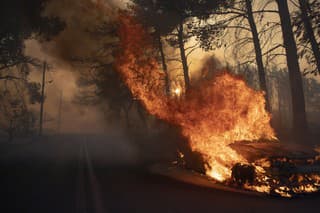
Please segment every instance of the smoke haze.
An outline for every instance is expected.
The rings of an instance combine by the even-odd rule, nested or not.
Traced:
[[[48,4],[44,13],[45,16],[59,17],[66,25],[65,29],[49,42],[41,42],[34,40],[28,40],[25,42],[26,50],[25,48],[26,55],[48,62],[50,68],[46,76],[46,91],[45,114],[45,128],[49,130],[55,131],[59,129],[63,132],[68,133],[97,133],[106,132],[112,125],[106,123],[104,114],[100,106],[81,106],[74,103],[74,99],[79,93],[80,88],[78,87],[77,82],[79,75],[79,71],[86,68],[79,65],[75,66],[75,60],[88,58],[93,55],[104,45],[115,42],[114,37],[94,35],[91,31],[94,31],[103,24],[108,25],[116,10],[112,9],[118,7],[116,1],[101,1],[81,0],[77,1],[71,0],[51,0]],[[30,80],[41,82],[42,74],[42,68],[31,73]],[[112,57],[100,59],[106,61],[113,61]],[[61,114],[61,124],[59,127],[59,113]],[[35,111],[40,106],[35,105]],[[59,107],[61,103],[61,112],[59,112]]]

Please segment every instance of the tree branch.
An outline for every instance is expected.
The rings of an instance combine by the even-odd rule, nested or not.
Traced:
[[[264,56],[270,53],[271,52],[272,52],[280,47],[284,47],[283,46],[282,44],[279,44],[274,47],[270,49],[261,55]]]
[[[25,80],[22,78],[9,75],[5,75],[7,76],[0,76],[0,80]]]

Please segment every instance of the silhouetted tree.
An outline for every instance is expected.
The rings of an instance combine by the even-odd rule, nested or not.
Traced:
[[[47,40],[58,33],[64,28],[64,24],[58,18],[52,17],[43,17],[42,14],[45,4],[48,0],[5,0],[1,1],[0,16],[0,72],[5,69],[15,66],[22,63],[30,63],[36,65],[38,64],[37,60],[24,55],[24,40],[31,37],[31,36]],[[10,79],[10,75],[6,77]]]
[[[295,41],[291,23],[287,0],[276,0],[278,6],[282,32],[284,45],[286,52],[286,56],[288,69],[289,73],[290,85],[292,97],[293,123],[293,134],[296,136],[295,139],[300,142],[307,139],[308,133],[308,129],[306,117],[305,104],[305,99],[304,97],[302,79],[298,59],[296,43]]]
[[[77,104],[86,105],[102,106],[104,112],[107,120],[120,123],[124,120],[128,128],[131,120],[130,113],[134,108],[144,123],[144,115],[143,108],[139,102],[132,95],[119,72],[117,72],[114,62],[114,57],[121,51],[118,42],[118,24],[111,20],[107,22],[98,22],[93,26],[87,26],[91,29],[84,28],[85,32],[80,33],[86,33],[96,39],[96,42],[102,43],[94,50],[92,50],[92,54],[81,57],[74,57],[72,63],[77,67],[79,67],[79,71],[78,85],[81,89],[77,96],[75,101]]]
[[[239,55],[247,61],[240,63],[243,65],[250,64],[255,62],[257,66],[258,78],[260,89],[264,91],[266,95],[266,109],[270,109],[269,103],[268,90],[266,81],[265,66],[263,62],[263,57],[271,50],[265,50],[263,53],[263,48],[265,48],[265,44],[270,37],[267,37],[266,34],[272,31],[277,26],[274,24],[262,24],[263,17],[265,13],[275,13],[278,11],[267,9],[265,7],[253,9],[253,0],[239,0],[232,2],[234,3],[221,8],[224,9],[215,13],[215,21],[205,24],[198,29],[196,33],[201,41],[201,45],[204,49],[211,50],[213,45],[220,47],[223,45],[228,46],[230,43],[233,47],[233,52],[235,55]],[[234,34],[234,39],[225,39],[226,34],[233,32]],[[260,24],[260,31],[257,27],[256,19],[258,19]],[[226,32],[216,34],[212,33],[220,30]],[[266,41],[262,42],[260,38],[266,37]],[[274,50],[280,46],[270,48]],[[249,54],[244,53],[245,48]],[[251,57],[251,53],[255,53],[253,57]],[[251,52],[251,45],[254,49]]]
[[[130,8],[134,13],[136,19],[147,28],[149,28],[150,33],[153,37],[155,46],[159,51],[160,56],[160,60],[165,76],[165,86],[166,92],[169,96],[170,90],[170,83],[167,62],[164,47],[163,37],[172,31],[175,26],[175,22],[172,21],[171,14],[166,12],[166,11],[161,9],[158,1],[148,0],[132,0],[135,4]]]
[[[294,24],[296,28],[295,32],[300,43],[299,44],[300,48],[299,55],[301,57],[305,57],[310,64],[314,64],[316,68],[312,70],[307,69],[304,73],[320,74],[320,34],[319,22],[320,20],[320,15],[319,11],[320,7],[320,3],[314,0],[310,5],[309,0],[299,0],[299,10],[296,14],[294,18]],[[310,44],[311,48],[307,45]]]
[[[266,95],[266,107],[269,112],[270,109],[269,98],[267,86],[266,81],[265,69],[264,69],[262,53],[259,36],[258,32],[254,18],[252,10],[252,0],[246,0],[245,3],[246,7],[247,17],[250,27],[252,34],[253,41],[254,45],[256,62],[258,69],[259,76],[260,88],[261,90],[265,91]]]
[[[28,82],[26,76],[27,78],[28,71],[25,67],[25,65],[19,65],[20,70],[10,71],[6,70],[1,72],[7,73],[10,72],[10,76],[14,76],[16,78],[12,80],[5,79],[2,81],[0,81],[0,130],[6,132],[10,141],[17,135],[25,135],[31,133],[31,132],[35,126],[35,116],[33,112],[30,108],[30,104],[40,103],[41,98],[40,91],[40,84],[33,82]]]
[[[170,36],[166,39],[170,45],[179,49],[180,53],[180,58],[182,65],[183,69],[183,73],[186,91],[191,87],[190,81],[188,62],[188,50],[192,51],[195,47],[185,47],[185,43],[187,42],[194,36],[192,32],[192,26],[199,23],[194,18],[203,19],[201,20],[209,18],[211,14],[213,14],[215,10],[219,9],[219,7],[228,4],[224,1],[218,0],[213,1],[211,0],[161,0],[155,1],[152,0],[148,1],[133,1],[140,7],[146,10],[155,11],[155,12],[165,16],[166,20],[170,19],[170,28],[173,23],[174,30],[166,35]],[[163,21],[162,19],[156,19],[159,23]],[[149,4],[144,3],[148,2]]]

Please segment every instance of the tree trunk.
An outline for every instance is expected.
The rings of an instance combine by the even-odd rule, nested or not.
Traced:
[[[269,96],[266,82],[265,71],[263,63],[262,52],[258,33],[255,21],[253,16],[252,9],[252,0],[246,0],[247,18],[250,25],[251,30],[254,44],[256,60],[258,70],[260,89],[265,92],[266,102],[266,108],[269,112],[270,110]]]
[[[162,65],[163,70],[165,75],[165,86],[166,94],[169,95],[170,93],[170,85],[168,72],[165,56],[162,43],[161,38],[160,34],[159,36],[158,34],[158,44],[161,57]]]
[[[278,78],[278,83],[277,81],[278,86],[277,90],[278,94],[278,110],[279,122],[279,126],[282,130],[283,125],[282,124],[282,100],[283,100],[282,98],[281,85],[279,77]]]
[[[294,39],[288,6],[287,0],[276,0],[278,6],[284,45],[285,46],[286,54],[287,65],[289,73],[289,79],[290,83],[292,107],[293,119],[293,134],[296,141],[300,141],[307,140],[308,132],[307,119],[306,121],[305,103],[303,89],[302,79],[299,66],[296,43]]]
[[[140,104],[142,103],[136,102],[137,104],[137,112],[141,120],[143,125],[145,128],[145,130],[148,130],[148,128],[147,115],[145,114],[144,107]]]
[[[8,134],[9,138],[8,136],[8,141],[11,142],[13,141],[14,133],[13,121],[11,118],[10,120],[8,132]]]
[[[316,62],[317,69],[320,75],[320,52],[318,44],[316,39],[314,33],[308,14],[308,1],[306,0],[299,0],[300,7],[301,11],[302,20],[304,24],[305,30],[306,33],[312,48]]]
[[[178,28],[178,40],[180,52],[183,69],[185,85],[185,89],[187,92],[190,88],[190,84],[189,73],[187,59],[186,57],[184,44],[183,37],[183,22],[181,21]]]

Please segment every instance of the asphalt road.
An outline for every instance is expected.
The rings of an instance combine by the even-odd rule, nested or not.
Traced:
[[[72,136],[68,138],[49,140],[44,139],[28,144],[17,144],[1,146],[0,155],[0,170],[1,178],[0,183],[1,197],[0,213],[47,213],[68,213],[135,212],[183,213],[190,212],[319,212],[320,196],[316,196],[294,199],[287,199],[264,197],[256,197],[194,186],[182,183],[163,177],[151,174],[136,162],[134,151],[124,145],[119,147],[118,139],[107,136],[99,139],[89,136]]]

